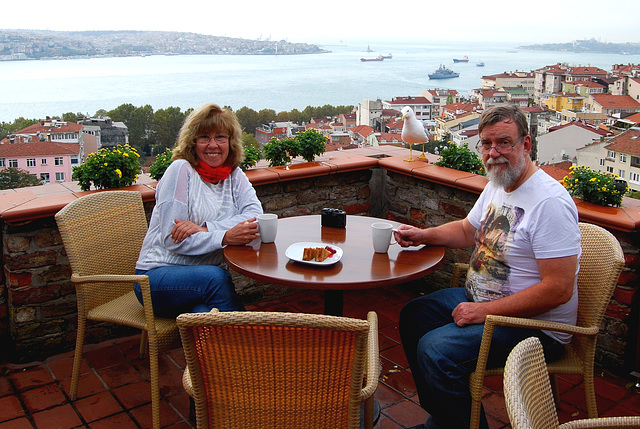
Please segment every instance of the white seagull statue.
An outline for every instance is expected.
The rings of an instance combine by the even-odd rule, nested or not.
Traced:
[[[404,121],[401,135],[403,142],[410,144],[410,157],[405,161],[415,161],[412,157],[412,148],[413,144],[423,144],[423,153],[420,158],[427,158],[424,154],[424,145],[428,140],[428,136],[422,123],[415,117],[415,112],[408,106],[404,106],[401,111],[403,121]]]

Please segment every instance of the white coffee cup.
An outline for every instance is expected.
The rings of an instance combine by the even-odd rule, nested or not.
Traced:
[[[397,243],[394,239],[392,242],[392,233],[393,227],[391,224],[384,222],[376,222],[371,225],[372,237],[374,252],[379,253],[387,253],[390,244],[395,244]]]
[[[270,243],[274,242],[277,234],[278,218],[277,214],[264,213],[257,216],[257,220],[259,231],[260,236],[263,243]]]

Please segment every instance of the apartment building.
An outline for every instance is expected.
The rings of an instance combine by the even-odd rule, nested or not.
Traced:
[[[640,102],[634,100],[631,96],[627,95],[597,94],[591,94],[585,101],[585,108],[591,111],[607,114],[607,116],[620,118],[620,117],[635,113],[640,112]]]
[[[401,111],[403,107],[408,106],[413,110],[417,119],[423,121],[433,119],[433,105],[425,96],[408,96],[406,97],[395,97],[388,101],[382,101],[382,108],[385,109],[395,110],[399,112]]]
[[[585,66],[571,66],[561,63],[554,64],[543,67],[534,71],[535,78],[534,89],[534,98],[536,103],[540,104],[545,94],[561,93],[563,82],[592,81],[596,81],[607,78],[608,72],[597,67]]]
[[[618,175],[620,179],[626,180],[631,190],[640,191],[640,127],[634,127],[608,140],[596,143],[577,149],[577,160],[578,164],[587,166],[595,170],[604,171]]]
[[[498,89],[508,87],[513,88],[520,87],[531,96],[534,96],[535,84],[535,74],[532,72],[526,72],[516,71],[514,72],[506,72],[499,74],[482,76],[481,81],[481,87],[485,89]]]
[[[64,143],[36,140],[22,143],[6,143],[0,144],[0,169],[11,167],[24,170],[41,180],[43,184],[55,182],[72,181],[72,167],[79,165],[80,155],[80,145],[76,143]]]
[[[421,92],[419,95],[427,99],[432,105],[432,117],[438,117],[443,115],[443,106],[450,104],[462,102],[462,98],[456,90],[446,89],[432,89]]]
[[[542,164],[554,164],[563,161],[577,162],[577,149],[591,144],[595,142],[604,141],[605,138],[613,136],[613,133],[600,128],[587,125],[581,122],[573,122],[550,128],[548,133],[537,136],[537,141],[536,160]]]

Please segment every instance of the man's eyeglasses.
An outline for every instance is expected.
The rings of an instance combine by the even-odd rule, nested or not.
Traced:
[[[480,140],[476,145],[476,150],[481,154],[489,154],[494,147],[499,154],[505,154],[510,153],[517,144],[523,139],[524,135],[522,135],[513,143],[510,142],[509,138],[506,138],[493,144],[489,141],[485,140]]]
[[[212,140],[219,144],[223,144],[228,142],[230,137],[229,135],[219,134],[212,137],[208,135],[202,135],[197,137],[196,139],[197,143],[207,144],[211,143]]]

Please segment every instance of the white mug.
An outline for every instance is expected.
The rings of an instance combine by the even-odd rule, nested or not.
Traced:
[[[271,214],[267,213],[265,214],[261,214],[257,216],[257,221],[259,230],[259,234],[263,243],[270,243],[274,242],[277,234],[278,218],[277,214]]]
[[[392,242],[392,233],[393,227],[391,224],[384,222],[376,222],[371,225],[372,231],[372,240],[373,244],[374,252],[379,253],[387,253],[390,244],[394,244],[398,243],[394,240]]]

